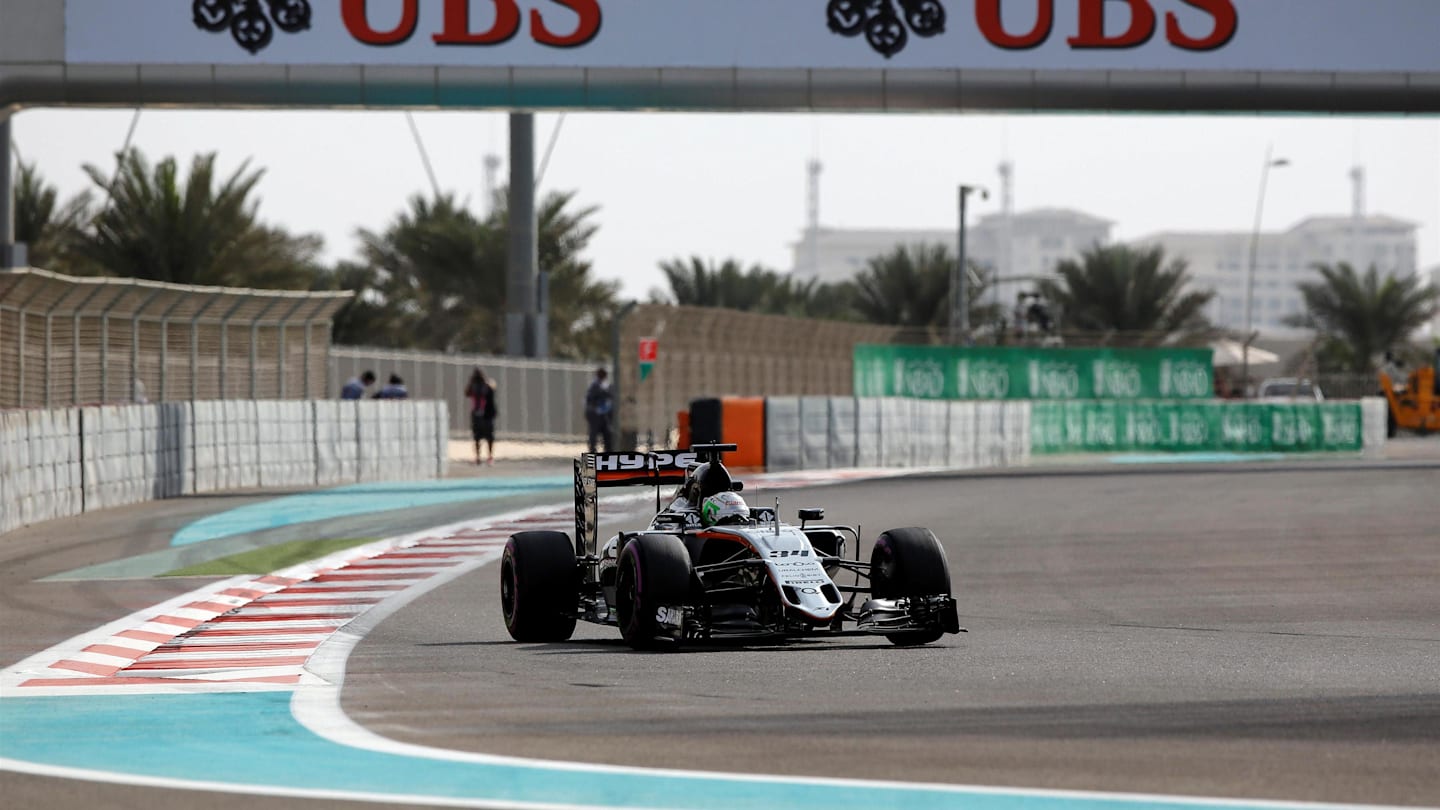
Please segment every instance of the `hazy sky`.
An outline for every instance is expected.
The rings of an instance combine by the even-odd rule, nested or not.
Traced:
[[[1263,216],[1266,230],[1282,229],[1309,215],[1347,215],[1351,206],[1350,167],[1366,168],[1368,210],[1417,222],[1421,268],[1440,265],[1440,119],[1313,117],[896,115],[573,113],[565,116],[541,190],[578,190],[578,203],[600,207],[590,256],[598,276],[621,281],[624,295],[642,298],[662,281],[656,264],[674,257],[734,258],[786,271],[805,223],[806,163],[813,155],[823,162],[821,221],[827,227],[954,228],[957,184],[988,185],[990,200],[972,199],[971,220],[999,210],[997,165],[1006,157],[1014,162],[1016,208],[1071,207],[1113,220],[1115,238],[1130,239],[1160,230],[1251,230],[1267,145],[1292,165],[1272,172]],[[144,110],[133,140],[151,159],[215,151],[226,175],[246,160],[266,172],[259,186],[261,218],[294,231],[321,234],[329,260],[353,256],[355,228],[383,229],[416,193],[429,193],[429,181],[403,112],[237,112]],[[16,146],[66,195],[91,186],[80,167],[87,162],[110,167],[132,121],[133,110],[25,110],[12,119]],[[416,112],[414,117],[442,188],[482,208],[485,154],[507,155],[507,118],[500,112]],[[560,116],[537,115],[537,159],[545,152]]]

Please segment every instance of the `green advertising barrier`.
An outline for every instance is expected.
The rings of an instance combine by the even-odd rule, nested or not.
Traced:
[[[1358,402],[1276,404],[1213,402],[1205,403],[1149,402],[1070,402],[1035,402],[1032,406],[1031,436],[1033,454],[1140,452],[1358,452],[1363,449],[1362,410]]]
[[[897,346],[858,345],[854,351],[854,392],[857,397],[896,397],[955,400],[1202,400],[1214,397],[1211,349],[1080,349],[1046,348]]]

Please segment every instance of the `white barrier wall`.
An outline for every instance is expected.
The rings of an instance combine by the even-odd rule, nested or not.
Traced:
[[[795,397],[770,397],[765,400],[766,467],[773,470],[805,469],[802,446],[802,430],[805,423],[802,412],[802,399]],[[771,444],[772,436],[775,442]]]
[[[970,468],[1028,463],[1030,452],[1030,416],[1028,403],[955,402],[885,398],[769,397],[766,401],[766,462],[769,470],[826,469],[853,467]]]
[[[978,465],[979,452],[978,451],[979,437],[976,426],[976,413],[975,402],[947,402],[948,429],[946,438],[947,456],[946,466],[961,469],[972,469]]]
[[[401,480],[434,478],[439,474],[435,453],[444,446],[440,437],[448,437],[448,415],[443,402],[435,401],[420,402],[387,400],[358,401],[357,436],[358,462],[361,480]],[[442,418],[445,426],[442,433]]]
[[[882,463],[881,446],[881,399],[856,399],[854,427],[856,452],[855,459],[857,467],[868,468],[880,467]],[[767,440],[767,455],[770,449]]]
[[[0,411],[0,505],[7,507],[0,510],[0,534],[23,524],[19,512],[20,494],[21,486],[18,480],[22,471],[28,470],[28,428],[21,428],[23,416],[22,412]],[[27,463],[22,464],[21,457],[22,451],[27,457]]]
[[[319,401],[312,403],[314,411],[315,461],[316,484],[329,485],[358,480],[360,475],[359,466],[359,445],[358,420],[359,401]]]
[[[79,420],[77,410],[67,409],[39,412],[15,411],[0,413],[0,505],[0,532],[30,523],[78,513],[81,503],[79,454],[79,442],[75,430]]]
[[[84,512],[182,495],[185,476],[180,455],[190,440],[179,435],[181,425],[188,423],[187,405],[153,405],[93,406],[80,409],[80,453],[83,460],[84,484]]]
[[[798,422],[800,443],[799,465],[805,469],[826,468],[830,466],[832,453],[831,444],[833,434],[830,427],[832,417],[829,397],[801,397],[799,401],[799,418]],[[851,466],[848,462],[839,466]]]
[[[1010,466],[1018,466],[1028,464],[1031,458],[1032,442],[1031,436],[1032,426],[1032,411],[1028,402],[1008,402],[1003,405],[1005,456],[1005,465]]]
[[[1367,456],[1378,456],[1382,451],[1388,435],[1389,404],[1385,398],[1369,397],[1361,399],[1362,417],[1362,437],[1364,452]]]
[[[259,433],[257,445],[259,486],[264,487],[301,487],[315,485],[315,410],[312,402],[305,401],[257,401],[257,424],[268,426]]]
[[[216,401],[35,410],[0,411],[0,534],[26,525],[100,509],[190,494],[259,487],[288,488],[382,480],[442,478],[448,451],[448,409],[443,401],[406,400],[349,402],[307,401]]]

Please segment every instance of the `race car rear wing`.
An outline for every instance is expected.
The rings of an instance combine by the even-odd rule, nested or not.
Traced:
[[[688,450],[666,450],[646,452],[583,453],[574,463],[575,541],[577,557],[592,557],[598,554],[598,489],[604,487],[647,485],[658,487],[667,484],[682,484],[691,468],[702,462],[720,459],[722,453],[736,450],[735,444],[702,444],[693,446]]]

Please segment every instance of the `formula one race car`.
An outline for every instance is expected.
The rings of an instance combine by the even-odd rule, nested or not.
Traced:
[[[586,454],[575,461],[575,540],[558,531],[526,531],[510,536],[500,564],[503,617],[511,637],[521,642],[552,642],[570,639],[578,619],[618,627],[624,639],[636,649],[654,649],[702,639],[767,638],[848,634],[881,634],[900,647],[927,644],[960,629],[945,554],[935,535],[926,528],[896,528],[878,535],[868,563],[859,561],[857,528],[821,524],[823,509],[800,509],[798,527],[779,520],[777,499],[773,507],[749,508],[738,495],[744,488],[723,465],[721,455],[737,448],[732,444],[704,444],[686,451]],[[657,513],[645,529],[620,532],[600,547],[597,542],[598,489],[626,485],[655,485]],[[679,484],[668,505],[661,507],[660,486]],[[844,556],[850,539],[858,545],[855,559]],[[837,584],[842,574],[853,574],[853,585]],[[867,595],[856,609],[857,596]]]

